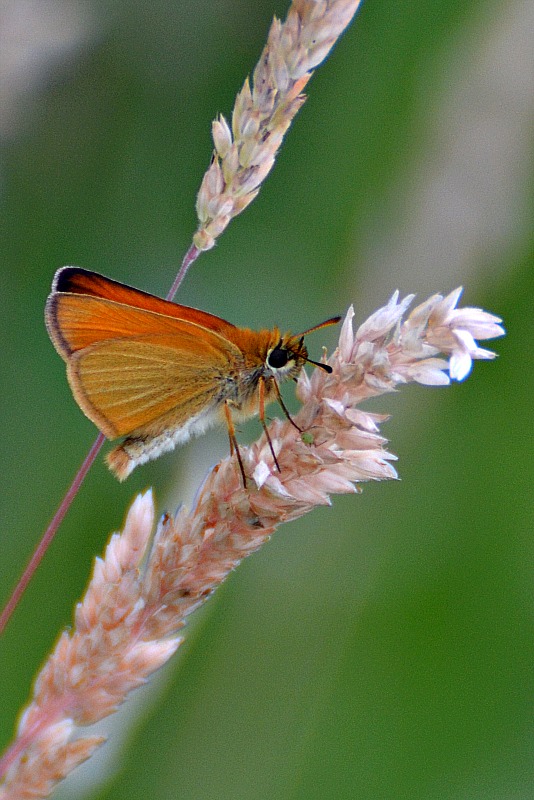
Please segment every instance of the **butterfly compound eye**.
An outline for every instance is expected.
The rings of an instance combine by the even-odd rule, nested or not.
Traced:
[[[275,347],[269,354],[267,358],[267,365],[274,369],[279,369],[287,365],[290,356],[288,351],[279,347]]]

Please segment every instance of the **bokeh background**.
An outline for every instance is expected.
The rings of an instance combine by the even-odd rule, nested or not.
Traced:
[[[534,798],[532,448],[534,302],[533,233],[534,5],[528,0],[365,0],[356,20],[309,84],[309,96],[258,199],[195,265],[178,298],[244,325],[305,328],[354,304],[360,322],[397,288],[420,296],[465,285],[464,301],[502,315],[509,335],[493,343],[500,359],[476,364],[470,380],[446,389],[411,387],[372,406],[394,414],[383,430],[399,460],[400,482],[367,486],[361,496],[334,498],[332,506],[282,528],[264,549],[242,564],[186,629],[186,641],[174,661],[106,726],[111,742],[58,792],[58,798],[242,800],[334,800]],[[166,293],[195,228],[194,201],[211,152],[210,122],[217,112],[230,113],[236,91],[257,62],[272,15],[286,16],[283,0],[154,0],[149,4],[87,0],[0,0],[0,200],[2,443],[0,450],[0,591],[6,597],[96,434],[70,396],[64,369],[43,328],[43,307],[55,269],[67,263],[87,267],[156,293]],[[7,745],[37,669],[65,625],[110,532],[119,528],[134,493],[153,485],[160,511],[190,501],[199,479],[227,448],[225,433],[213,433],[143,469],[120,486],[98,460],[0,644],[0,744]],[[313,353],[335,341],[335,331],[323,331],[308,340]],[[244,441],[259,433],[254,421],[241,432]]]

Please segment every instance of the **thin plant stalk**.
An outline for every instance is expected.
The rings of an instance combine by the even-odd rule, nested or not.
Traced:
[[[14,590],[0,615],[0,634],[2,633],[29,583],[53,540],[58,529],[70,506],[82,484],[84,479],[95,460],[105,441],[104,435],[100,433],[94,441],[70,486],[59,505],[56,512],[30,559]]]

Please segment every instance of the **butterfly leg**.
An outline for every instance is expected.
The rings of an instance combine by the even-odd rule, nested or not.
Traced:
[[[296,429],[299,433],[303,432],[301,428],[295,423],[290,414],[284,402],[277,382],[274,379],[274,384],[275,392],[278,401],[285,415],[289,421]]]
[[[265,378],[260,377],[258,386],[259,402],[259,418],[263,428],[275,464],[278,472],[282,472],[275,453],[271,439],[265,421]],[[277,396],[280,394],[276,381],[273,379],[274,384],[276,388]]]
[[[230,454],[233,455],[235,451],[242,478],[244,490],[247,486],[246,477],[242,460],[238,444],[235,433],[235,428],[233,422],[231,412],[228,403],[225,401],[224,408],[230,443]]]

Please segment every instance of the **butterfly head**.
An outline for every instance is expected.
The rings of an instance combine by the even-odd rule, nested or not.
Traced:
[[[276,344],[268,348],[264,366],[278,379],[296,378],[306,362],[323,369],[326,373],[331,373],[332,369],[329,365],[309,359],[307,349],[304,343],[304,336],[313,331],[338,322],[340,317],[335,317],[296,336],[288,333],[277,339]]]
[[[297,377],[304,364],[308,359],[308,353],[304,343],[304,336],[297,337],[286,334],[278,339],[275,344],[268,349],[265,361],[265,368],[274,377],[280,380]]]

